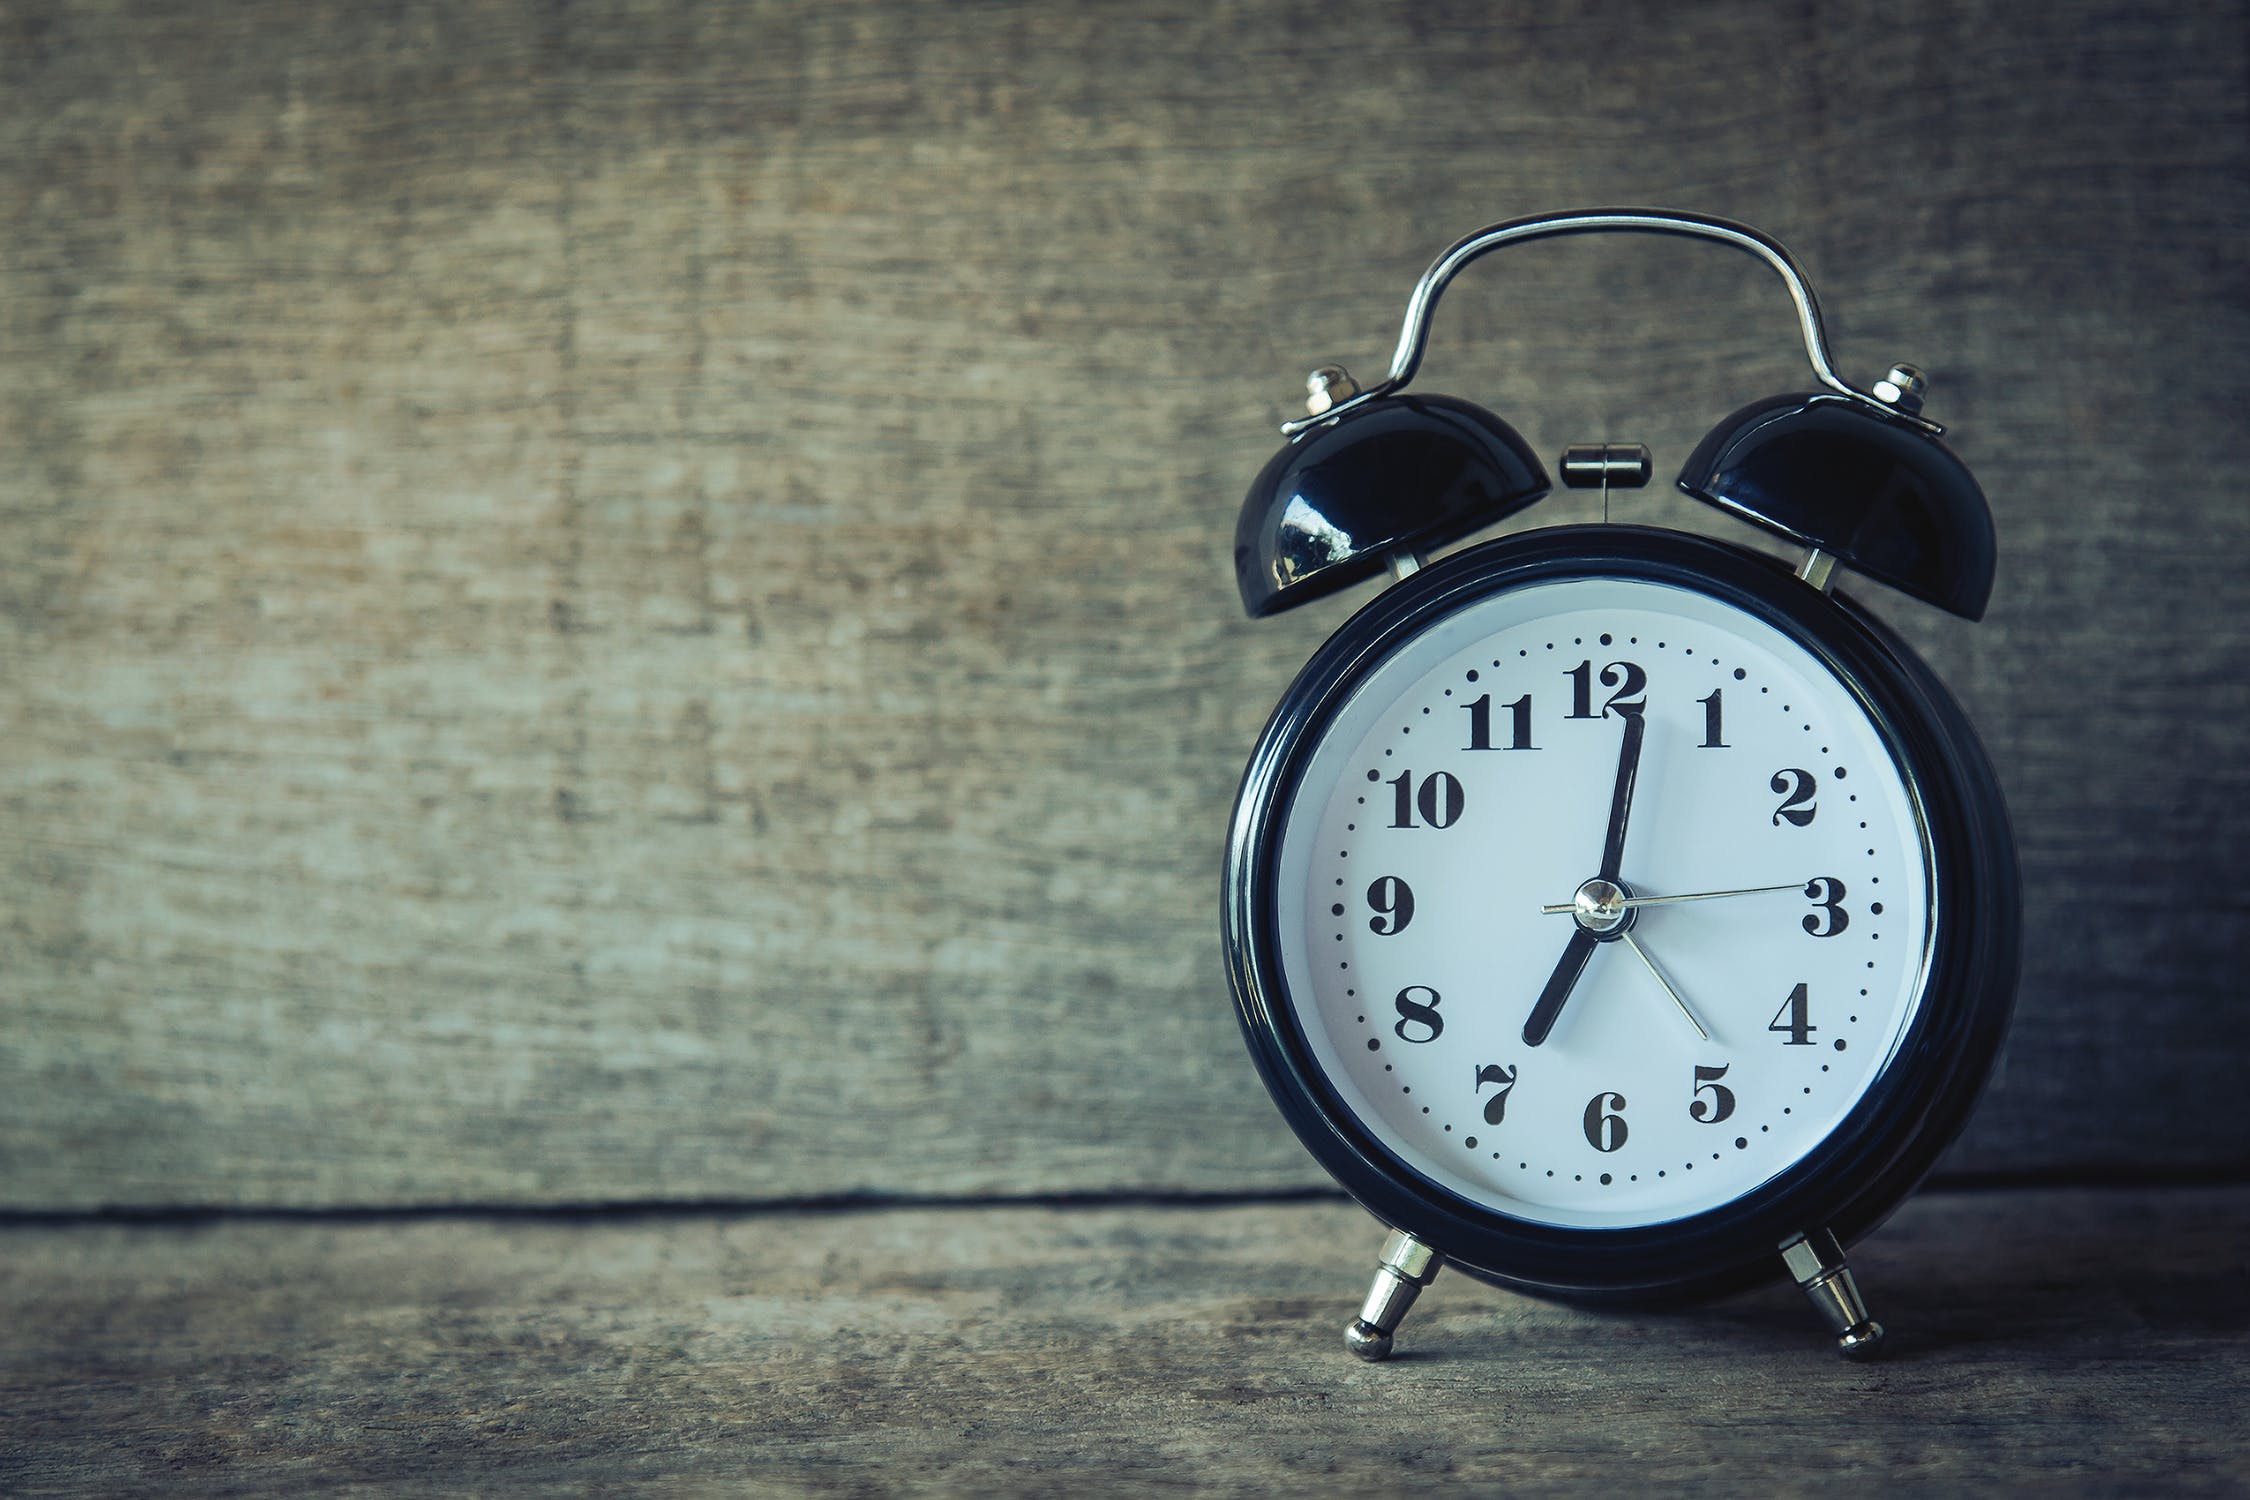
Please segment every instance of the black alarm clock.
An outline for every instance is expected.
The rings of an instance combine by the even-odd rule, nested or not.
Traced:
[[[1222,926],[1234,1004],[1262,1080],[1308,1151],[1392,1232],[1347,1345],[1379,1360],[1416,1295],[1446,1262],[1491,1283],[1563,1300],[1652,1302],[1711,1296],[1784,1272],[1804,1287],[1849,1355],[1881,1344],[1843,1253],[1907,1196],[1968,1119],[2004,1036],[2019,970],[2020,884],[2011,831],[1995,775],[1963,712],[1915,653],[1835,582],[1846,569],[1974,621],[1985,612],[1996,554],[1987,500],[1921,409],[1925,381],[1906,365],[1865,391],[1834,374],[1813,291],[1778,242],[1727,220],[1657,210],[1601,210],[1520,219],[1481,230],[1447,249],[1417,284],[1388,378],[1363,391],[1334,365],[1312,376],[1310,410],[1248,490],[1233,557],[1245,609],[1263,617],[1387,571],[1394,580],[1328,639],[1289,688],[1255,746],[1231,817]],[[1795,563],[1701,534],[1607,523],[1525,531],[1428,561],[1428,553],[1530,506],[1551,488],[1543,463],[1499,416],[1457,397],[1407,394],[1440,293],[1462,267],[1501,246],[1564,234],[1621,231],[1715,239],[1760,257],[1787,282],[1819,389],[1759,401],[1727,417],[1685,460],[1682,490],[1801,549]],[[1565,450],[1565,483],[1632,488],[1649,477],[1646,449],[1606,441]]]

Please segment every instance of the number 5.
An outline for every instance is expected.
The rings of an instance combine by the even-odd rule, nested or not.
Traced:
[[[1711,1067],[1698,1065],[1694,1067],[1695,1090],[1688,1111],[1691,1119],[1704,1123],[1717,1124],[1729,1118],[1735,1110],[1735,1093],[1717,1081],[1726,1075],[1730,1065]],[[1708,1102],[1701,1096],[1707,1092],[1713,1096]]]

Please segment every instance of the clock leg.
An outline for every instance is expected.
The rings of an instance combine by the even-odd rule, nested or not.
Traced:
[[[1841,1246],[1832,1232],[1822,1229],[1795,1238],[1781,1246],[1785,1265],[1837,1337],[1840,1351],[1848,1358],[1863,1359],[1875,1356],[1885,1335],[1882,1326],[1870,1317]]]
[[[1393,1334],[1423,1288],[1432,1281],[1444,1262],[1431,1248],[1404,1232],[1393,1230],[1385,1240],[1376,1276],[1357,1318],[1346,1328],[1346,1346],[1361,1358],[1372,1361],[1386,1359],[1392,1351]]]

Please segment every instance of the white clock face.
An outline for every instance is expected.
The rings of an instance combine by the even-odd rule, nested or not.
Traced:
[[[1454,1193],[1511,1217],[1553,1225],[1614,1228],[1684,1218],[1741,1197],[1796,1163],[1828,1136],[1881,1073],[1916,1015],[1931,945],[1932,876],[1917,800],[1860,702],[1810,651],[1763,622],[1692,590],[1643,581],[1596,579],[1537,583],[1471,603],[1411,639],[1360,682],[1326,729],[1284,814],[1277,883],[1279,947],[1288,1003],[1320,1069],[1367,1131],[1407,1165]],[[1619,824],[1612,885],[1598,884]]]

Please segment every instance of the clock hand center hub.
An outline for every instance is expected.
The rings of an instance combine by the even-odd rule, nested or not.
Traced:
[[[1636,909],[1628,903],[1632,896],[1631,890],[1620,882],[1597,877],[1586,881],[1576,890],[1571,911],[1579,927],[1599,940],[1608,941],[1620,937],[1631,923]]]

